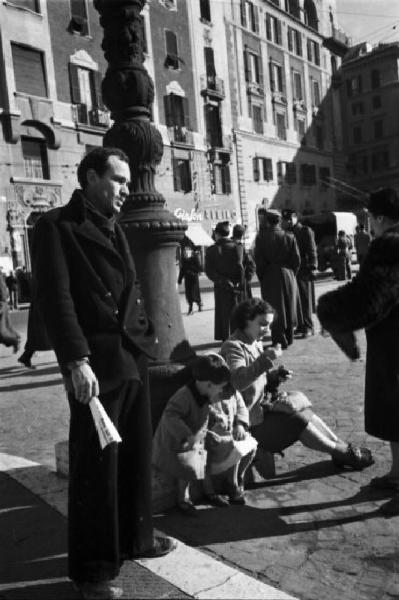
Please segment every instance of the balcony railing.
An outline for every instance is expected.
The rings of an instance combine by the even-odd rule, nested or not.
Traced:
[[[205,74],[201,76],[201,94],[205,95],[204,94],[216,96],[222,99],[225,97],[224,81],[219,77],[212,75]]]
[[[86,104],[81,103],[72,106],[75,121],[80,124],[84,124],[98,127],[102,127],[107,128],[110,124],[110,117],[108,111],[103,110],[96,108],[89,110],[88,109]]]

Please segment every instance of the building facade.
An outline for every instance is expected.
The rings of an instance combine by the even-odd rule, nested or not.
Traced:
[[[340,78],[340,85],[346,170],[346,179],[353,188],[368,192],[380,187],[393,187],[399,190],[399,115],[398,111],[399,93],[399,43],[382,44],[372,47],[368,42],[352,48],[347,54],[342,64]]]
[[[329,183],[334,173],[334,154],[339,142],[334,133],[340,127],[340,115],[331,85],[332,73],[340,67],[339,51],[327,42],[336,35],[334,3],[321,0],[235,0],[226,7],[226,24],[228,47],[230,82],[232,93],[232,115],[237,171],[237,178],[242,220],[247,227],[250,239],[255,234],[257,227],[257,212],[259,207],[294,208],[303,213],[335,209],[335,192]]]

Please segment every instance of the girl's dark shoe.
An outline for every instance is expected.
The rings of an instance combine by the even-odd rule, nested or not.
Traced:
[[[218,494],[206,494],[205,497],[208,503],[214,506],[219,507],[227,507],[229,506],[229,502],[222,496]]]
[[[180,512],[186,516],[193,517],[198,517],[198,512],[196,508],[191,501],[180,501],[182,502],[178,502],[177,507]]]
[[[85,600],[114,600],[121,597],[123,594],[123,589],[119,587],[110,585],[112,584],[108,580],[103,582],[74,582],[74,588],[80,593],[81,597]]]
[[[31,359],[25,352],[16,360],[28,368],[36,368],[32,365],[31,360]]]
[[[335,466],[341,468],[351,468],[355,470],[362,470],[367,467],[372,465],[374,461],[371,451],[369,449],[362,447],[356,447],[349,443],[346,451],[337,451],[332,455],[332,459]]]

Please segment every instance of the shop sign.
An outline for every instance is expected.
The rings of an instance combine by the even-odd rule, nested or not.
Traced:
[[[174,212],[174,215],[178,218],[184,221],[193,222],[197,222],[202,221],[202,213],[193,209],[189,212],[181,208],[177,208]]]

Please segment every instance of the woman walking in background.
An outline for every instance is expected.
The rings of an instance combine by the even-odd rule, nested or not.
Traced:
[[[182,257],[180,270],[178,278],[178,284],[180,284],[184,281],[185,295],[188,305],[188,315],[193,314],[193,304],[196,303],[200,312],[202,310],[202,306],[199,282],[199,274],[201,271],[201,265],[198,254],[194,249],[188,246],[183,246],[182,251]]]

